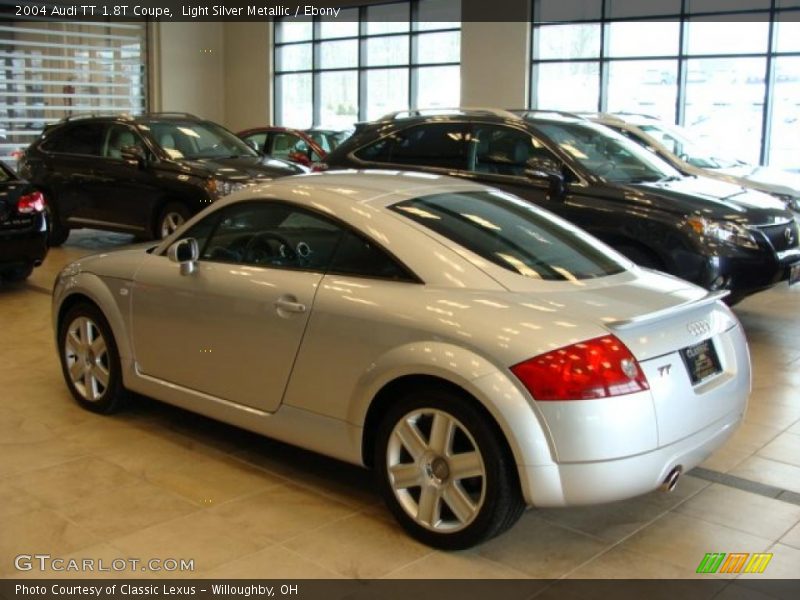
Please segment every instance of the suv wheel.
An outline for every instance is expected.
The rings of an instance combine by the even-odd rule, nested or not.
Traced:
[[[58,212],[52,204],[48,205],[49,217],[49,224],[50,228],[48,236],[48,246],[53,247],[58,247],[64,244],[70,233],[70,228],[63,223]]]
[[[190,217],[189,211],[182,204],[176,203],[168,203],[161,212],[158,218],[154,233],[157,239],[163,239],[169,236],[187,221]]]

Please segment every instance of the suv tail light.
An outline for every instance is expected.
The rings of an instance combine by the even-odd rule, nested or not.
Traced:
[[[637,392],[649,389],[649,384],[638,362],[627,347],[615,335],[606,335],[551,351],[513,366],[511,370],[537,401],[580,400],[613,397]]]
[[[34,191],[19,198],[17,205],[17,212],[24,214],[28,214],[36,212],[43,212],[46,206],[44,197],[42,193],[38,191]]]

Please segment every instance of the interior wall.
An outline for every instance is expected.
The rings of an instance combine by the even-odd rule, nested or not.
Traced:
[[[190,22],[163,22],[154,27],[152,40],[154,76],[157,80],[151,88],[151,109],[158,111],[171,111],[188,112],[216,122],[225,122],[225,98],[226,84],[224,56],[225,44],[225,22]]]
[[[224,125],[233,131],[270,124],[272,116],[271,99],[272,75],[272,53],[271,22],[226,22],[224,30],[225,49],[224,54],[225,111]]]

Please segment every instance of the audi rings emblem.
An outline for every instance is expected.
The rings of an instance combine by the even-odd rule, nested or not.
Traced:
[[[708,321],[704,320],[699,320],[687,324],[687,329],[693,336],[698,337],[702,335],[710,333],[711,327]]]

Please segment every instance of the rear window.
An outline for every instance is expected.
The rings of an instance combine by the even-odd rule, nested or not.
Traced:
[[[416,222],[485,259],[508,270],[529,278],[545,280],[581,280],[608,276],[624,271],[623,265],[601,249],[595,247],[586,235],[564,226],[542,214],[520,199],[498,192],[464,192],[433,195],[404,201],[391,206],[392,210]]]

